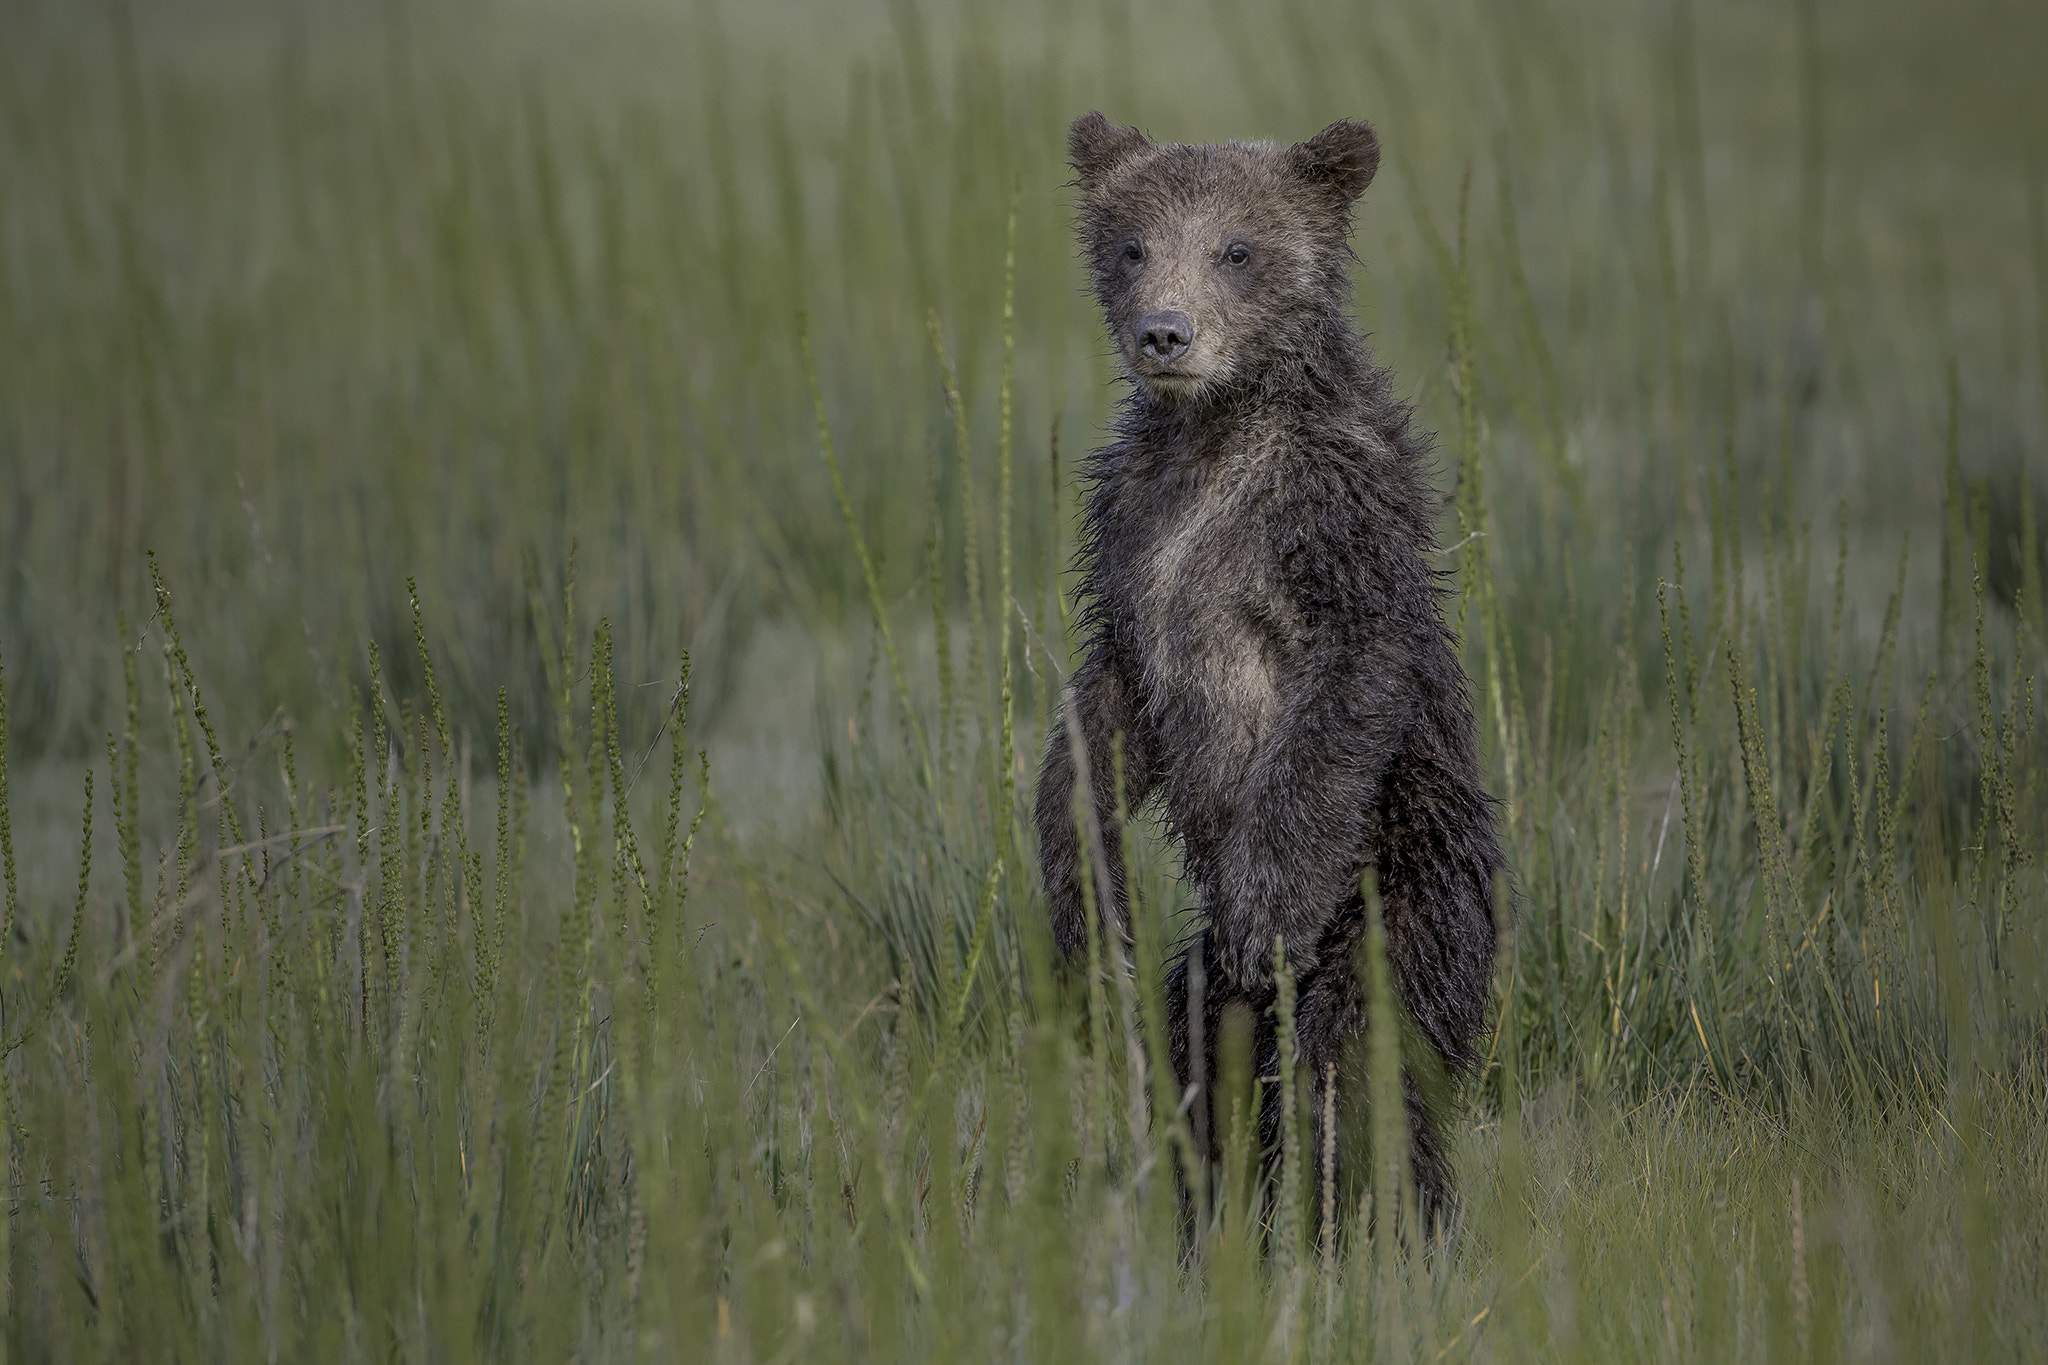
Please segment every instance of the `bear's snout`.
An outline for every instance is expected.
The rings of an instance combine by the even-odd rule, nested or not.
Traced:
[[[1194,324],[1186,314],[1178,311],[1162,311],[1148,314],[1139,320],[1136,330],[1138,352],[1146,358],[1161,363],[1169,363],[1182,357],[1187,353],[1194,339]]]

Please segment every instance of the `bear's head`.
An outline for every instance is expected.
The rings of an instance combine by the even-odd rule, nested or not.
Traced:
[[[1348,300],[1350,210],[1378,170],[1379,144],[1373,129],[1363,121],[1340,120],[1302,143],[1159,144],[1092,111],[1069,127],[1068,157],[1076,173],[1078,234],[1109,329],[1127,371],[1152,397],[1173,402],[1199,401],[1259,381],[1275,363],[1312,361]]]

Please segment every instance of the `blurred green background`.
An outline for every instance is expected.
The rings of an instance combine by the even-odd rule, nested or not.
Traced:
[[[1859,588],[1887,589],[1900,530],[1938,536],[1947,364],[1961,365],[1964,471],[1993,477],[2005,517],[2042,424],[2038,150],[2048,132],[2034,64],[2048,31],[2039,6],[1790,5],[935,6],[394,4],[22,4],[0,20],[0,632],[13,662],[15,744],[72,760],[96,746],[116,677],[114,616],[147,617],[143,551],[157,551],[230,710],[317,716],[363,675],[363,640],[405,660],[404,577],[414,573],[451,660],[456,714],[480,731],[502,680],[529,735],[545,714],[523,562],[556,576],[574,539],[586,592],[617,620],[625,674],[662,677],[681,643],[697,644],[703,720],[735,744],[786,727],[808,744],[816,636],[866,616],[819,456],[795,338],[807,309],[854,499],[892,598],[919,582],[931,470],[958,546],[958,475],[925,325],[935,309],[956,352],[982,470],[991,454],[1006,211],[1017,204],[1017,541],[1022,580],[1037,592],[1066,512],[1045,472],[1055,434],[1069,462],[1097,438],[1112,372],[1065,230],[1064,124],[1091,106],[1166,138],[1303,137],[1339,115],[1372,118],[1388,150],[1357,235],[1360,315],[1431,426],[1451,427],[1447,297],[1430,242],[1454,236],[1466,176],[1487,452],[1503,517],[1503,584],[1519,621],[1556,609],[1567,582],[1602,585],[1590,611],[1618,609],[1623,574],[1646,590],[1732,434],[1735,467],[1753,487],[1789,467],[1795,517],[1851,508]],[[1591,522],[1564,536],[1552,500],[1583,496]]]

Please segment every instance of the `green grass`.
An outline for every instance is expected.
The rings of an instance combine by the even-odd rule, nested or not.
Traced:
[[[393,3],[364,15],[190,0],[171,7],[33,3],[0,16],[0,1099],[7,1168],[4,1352],[26,1359],[2025,1359],[2048,1331],[2048,922],[2041,447],[2048,422],[2048,122],[2032,63],[2048,41],[2039,7],[1484,5],[893,8]],[[1142,912],[1133,972],[1055,969],[1023,809],[1068,640],[1075,468],[1114,392],[1064,224],[1063,126],[1091,106],[1165,136],[1299,138],[1344,114],[1373,118],[1388,152],[1357,233],[1360,313],[1440,441],[1444,552],[1521,903],[1499,974],[1499,1026],[1452,1135],[1464,1204],[1440,1241],[1399,1243],[1400,1143],[1380,1141],[1375,1195],[1319,1243],[1320,1165],[1297,1131],[1267,1192],[1242,1127],[1186,1250],[1175,1175],[1187,1142],[1158,1055],[1161,957],[1189,912],[1169,846],[1131,847]]]

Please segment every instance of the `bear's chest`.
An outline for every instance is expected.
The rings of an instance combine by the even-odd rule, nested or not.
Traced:
[[[1163,499],[1135,558],[1132,601],[1143,672],[1140,688],[1144,711],[1155,725],[1181,732],[1176,750],[1192,742],[1241,774],[1280,712],[1288,651],[1300,631],[1279,580],[1268,513],[1270,498],[1257,470],[1225,467]]]

